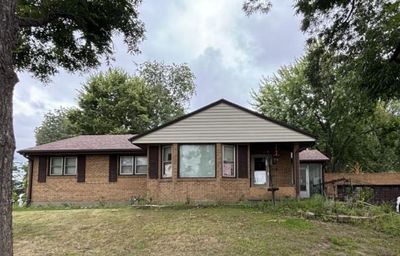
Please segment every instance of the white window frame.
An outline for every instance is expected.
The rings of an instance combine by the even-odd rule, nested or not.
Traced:
[[[50,157],[49,170],[49,176],[76,176],[78,167],[77,158],[76,156],[53,156],[55,157]],[[66,159],[69,158],[74,158],[75,160],[75,173],[73,174],[66,174]],[[53,161],[51,160],[55,158],[60,158],[61,160],[61,174],[56,174],[52,173],[53,165]]]
[[[130,156],[126,155],[124,156],[120,156],[119,159],[120,160],[119,163],[119,175],[124,176],[134,175],[135,171],[135,160],[134,156]],[[124,173],[120,172],[122,171],[123,164],[122,166],[122,159],[126,157],[128,157],[132,158],[132,162],[131,167],[132,172],[130,173]]]
[[[237,177],[236,176],[236,145],[230,144],[223,144],[222,147],[222,177],[233,178]],[[232,175],[224,175],[223,168],[224,168],[225,160],[225,150],[223,149],[227,146],[228,147],[232,147],[233,149],[233,168],[234,174]]]
[[[148,160],[147,156],[135,156],[134,159],[134,169],[135,175],[147,175],[147,174]],[[146,165],[139,165],[142,166],[146,166],[146,170],[145,173],[141,173],[137,172],[137,168],[138,170],[137,165],[138,167],[137,163],[137,159],[141,157],[146,159],[146,163],[147,163]]]
[[[64,158],[62,157],[50,157],[50,163],[49,176],[62,176],[64,172],[63,170],[64,168],[63,169],[64,163]],[[53,165],[53,159],[55,159],[56,158],[61,158],[61,174],[56,174],[52,173]]]
[[[162,157],[161,156],[162,160],[161,158],[162,166],[162,170],[161,177],[164,178],[172,178],[172,172],[171,170],[171,175],[169,176],[165,175],[165,164],[168,163],[171,165],[171,169],[172,167],[172,147],[171,145],[167,145],[162,147],[162,153],[161,151]],[[171,160],[165,160],[164,158],[165,156],[164,152],[166,148],[169,148],[171,152]]]
[[[77,157],[71,156],[66,156],[68,157],[64,157],[63,160],[63,175],[68,176],[76,176],[77,174]],[[73,174],[66,174],[67,158],[74,158],[75,162],[75,173]]]

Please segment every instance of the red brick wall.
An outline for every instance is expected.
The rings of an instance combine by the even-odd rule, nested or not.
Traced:
[[[86,158],[86,181],[78,184],[76,176],[47,176],[45,183],[38,183],[38,157],[34,157],[33,167],[32,192],[32,202],[36,204],[47,203],[86,203],[116,201],[127,201],[134,196],[146,196],[147,178],[142,176],[118,176],[118,182],[108,182],[109,170],[109,155],[87,155]]]
[[[38,183],[38,157],[34,157],[32,187],[32,202],[36,204],[47,203],[87,203],[110,202],[126,202],[134,196],[142,196],[153,201],[162,203],[171,202],[215,201],[230,202],[245,200],[271,198],[271,193],[264,187],[250,187],[251,176],[249,171],[248,178],[222,178],[222,144],[216,144],[216,178],[204,179],[178,179],[178,144],[173,144],[172,149],[172,157],[173,173],[171,179],[149,179],[145,176],[118,176],[117,182],[109,182],[109,155],[86,155],[86,182],[78,183],[76,177],[66,176],[47,176],[45,183]],[[276,194],[278,198],[289,197],[296,197],[295,187],[292,183],[293,177],[290,151],[281,150],[279,163],[273,167],[272,172],[274,185],[280,187]]]
[[[178,144],[172,145],[172,179],[163,179],[149,180],[148,185],[148,196],[153,200],[157,202],[173,202],[212,201],[233,202],[242,200],[261,199],[271,198],[271,193],[264,187],[250,187],[250,172],[247,179],[239,178],[222,178],[222,144],[216,144],[216,178],[198,179],[178,179]],[[273,168],[273,176],[275,184],[280,188],[276,193],[278,198],[289,197],[295,197],[296,193],[294,185],[292,185],[292,171],[291,166],[290,151],[281,151],[280,159],[277,165]]]

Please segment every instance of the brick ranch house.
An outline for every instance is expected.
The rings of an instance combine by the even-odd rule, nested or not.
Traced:
[[[277,121],[230,102],[222,99],[154,129],[139,135],[83,135],[21,150],[18,152],[29,159],[27,203],[42,204],[114,202],[127,202],[134,197],[141,197],[157,202],[217,201],[232,202],[243,200],[259,200],[271,197],[271,187],[278,188],[275,195],[279,198],[307,197],[315,193],[319,193],[318,187],[323,181],[322,162],[326,161],[325,157],[310,150],[303,151],[304,162],[300,166],[299,152],[315,144],[315,138],[306,132]]]

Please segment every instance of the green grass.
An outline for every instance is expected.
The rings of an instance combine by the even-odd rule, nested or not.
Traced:
[[[400,247],[398,236],[389,233],[377,231],[374,227],[366,225],[354,225],[324,222],[317,220],[307,220],[299,217],[298,210],[304,211],[308,206],[301,207],[281,201],[276,208],[271,208],[269,204],[203,207],[186,207],[182,206],[154,209],[139,209],[130,207],[87,209],[61,209],[36,208],[14,212],[14,239],[15,255],[335,255],[339,253],[350,255],[400,255]],[[296,204],[317,204],[313,200],[306,202],[300,201]]]

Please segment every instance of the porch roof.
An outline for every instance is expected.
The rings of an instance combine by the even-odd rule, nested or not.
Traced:
[[[305,162],[324,162],[329,161],[329,158],[319,151],[320,150],[314,149],[309,149],[307,148],[299,153],[299,157],[300,161]]]

